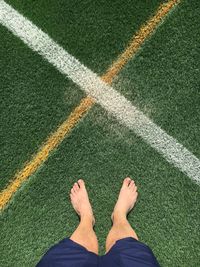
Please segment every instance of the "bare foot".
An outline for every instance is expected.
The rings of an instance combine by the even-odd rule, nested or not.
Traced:
[[[70,196],[72,205],[75,210],[80,217],[81,219],[86,218],[87,218],[91,221],[94,226],[95,222],[95,221],[91,205],[89,199],[87,191],[85,185],[84,181],[81,179],[79,179],[78,182],[74,183],[74,185],[71,190]]]
[[[128,177],[124,179],[118,198],[118,199],[114,208],[114,210],[111,217],[112,219],[113,220],[120,217],[121,218],[126,218],[127,215],[129,211],[133,208],[138,196],[137,187],[135,184],[135,182]]]

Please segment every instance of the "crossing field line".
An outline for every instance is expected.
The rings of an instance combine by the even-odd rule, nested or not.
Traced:
[[[57,136],[57,131],[50,137],[35,156],[15,177],[15,178],[1,194],[0,199],[0,207],[2,209],[21,185],[47,158],[51,150],[57,146],[62,141],[64,137],[89,108],[93,105],[95,101],[111,113],[123,124],[127,126],[144,139],[170,162],[172,163],[191,178],[199,183],[200,171],[200,162],[196,157],[169,135],[156,125],[126,99],[106,83],[111,83],[112,79],[105,80],[106,74],[101,79],[94,73],[83,65],[56,43],[46,34],[21,15],[10,6],[1,0],[0,3],[0,22],[17,36],[21,38],[29,47],[36,51],[56,67],[61,72],[66,75],[76,83],[90,96],[82,100],[80,104],[84,107],[77,117],[72,113],[70,118],[76,117],[76,119],[71,121],[71,127],[66,126],[65,122],[57,129],[61,130]],[[169,6],[169,11],[178,1],[168,1],[174,4]],[[113,73],[110,68],[107,73]],[[129,53],[131,57],[134,52]],[[75,108],[76,113],[79,107]],[[52,149],[48,146],[52,144]],[[51,140],[50,144],[48,140]],[[126,60],[124,64],[128,61]]]

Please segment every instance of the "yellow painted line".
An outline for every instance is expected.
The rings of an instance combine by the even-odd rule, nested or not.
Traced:
[[[21,171],[16,174],[14,178],[8,186],[1,192],[0,197],[0,209],[3,209],[13,195],[27,178],[35,172],[41,165],[45,161],[46,161],[51,151],[57,147],[61,143],[65,137],[81,118],[90,108],[94,104],[94,100],[90,97],[86,97],[81,100],[80,104],[73,111],[70,115],[59,127],[48,139],[42,146],[39,150],[37,154],[33,157],[31,161],[27,163]]]
[[[78,122],[95,103],[94,99],[88,96],[82,99],[80,103],[73,111],[70,115],[59,127],[47,140],[41,147],[37,153],[23,168],[21,171],[17,172],[15,176],[4,190],[0,194],[0,210],[4,209],[4,208],[14,194],[20,187],[25,180],[35,172],[48,157],[52,150],[56,148],[63,140],[67,134],[71,131]],[[153,32],[160,22],[179,1],[172,0],[160,5],[155,15],[146,22],[134,36],[132,40],[128,46],[125,50],[111,66],[101,78],[107,83],[111,84],[114,78],[128,61],[138,50],[144,42]]]
[[[102,77],[103,80],[108,83],[111,84],[113,79],[120,71],[129,60],[138,50],[147,38],[153,33],[155,29],[158,25],[174,6],[180,2],[180,1],[175,0],[171,0],[167,2],[160,5],[155,15],[146,22],[133,37],[128,46],[125,50],[111,66],[107,71]]]

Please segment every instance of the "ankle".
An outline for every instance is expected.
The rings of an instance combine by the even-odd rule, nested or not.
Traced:
[[[80,217],[80,221],[82,224],[86,224],[94,226],[95,222],[95,219],[93,215],[91,214],[82,214]]]
[[[117,212],[118,211],[114,211],[111,217],[113,224],[124,224],[124,223],[126,224],[128,222],[127,217],[128,216],[124,213],[119,211]]]

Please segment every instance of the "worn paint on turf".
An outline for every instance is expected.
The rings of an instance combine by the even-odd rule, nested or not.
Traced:
[[[71,79],[82,87],[89,94],[94,93],[94,98],[105,107],[114,114],[107,105],[104,105],[107,100],[102,94],[107,95],[102,91],[100,94],[101,102],[97,96],[100,89],[104,88],[103,83],[99,84],[99,78],[63,49],[59,46],[49,37],[34,25],[3,1],[0,1],[0,20],[2,24],[11,30],[14,34],[18,36],[31,48],[43,56],[63,73],[68,75]],[[17,173],[9,185],[1,192],[0,199],[0,209],[3,209],[8,202],[24,181],[37,170],[42,163],[48,158],[50,152],[60,144],[64,138],[82,117],[92,106],[95,103],[94,99],[89,96],[82,100],[79,106],[71,113],[69,117],[48,139],[42,146],[36,155],[25,166],[21,171]],[[161,5],[156,13],[138,32],[133,38],[126,50],[125,50],[101,78],[106,84],[111,84],[113,79],[128,61],[137,51],[144,42],[155,29],[163,18],[179,1],[171,0],[170,1]],[[118,94],[112,89],[112,99],[117,99],[117,101],[125,100],[124,104],[130,106],[130,102]],[[123,113],[125,109],[121,106],[119,112]],[[97,86],[97,90],[92,90],[91,86]],[[136,111],[135,107],[131,107],[134,115]],[[110,107],[113,106],[113,102],[108,101]],[[116,116],[120,119],[120,113]],[[80,78],[84,80],[82,84]],[[146,119],[143,114],[142,119]],[[90,89],[87,91],[88,84]],[[90,81],[89,77],[93,77]],[[94,83],[90,84],[92,80]]]

